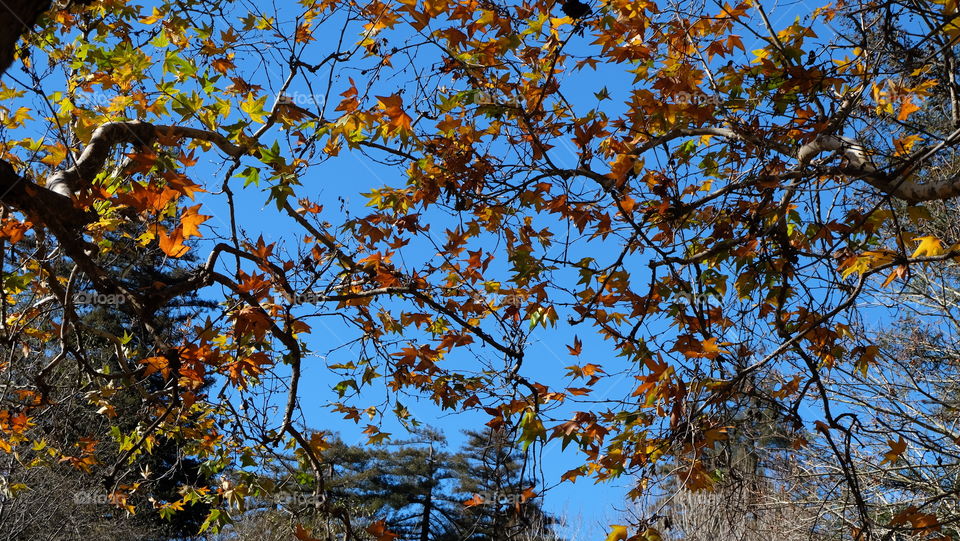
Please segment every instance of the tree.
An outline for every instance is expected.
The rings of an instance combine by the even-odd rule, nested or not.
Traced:
[[[836,376],[858,372],[871,379],[895,369],[876,333],[857,333],[863,318],[886,316],[864,308],[885,289],[909,286],[918,272],[948,267],[960,253],[959,239],[927,230],[925,210],[960,194],[957,172],[956,3],[844,2],[781,18],[755,0],[723,5],[618,0],[590,3],[417,2],[310,0],[273,10],[237,1],[164,0],[146,9],[115,0],[53,6],[25,38],[0,90],[3,313],[4,366],[71,365],[91,376],[107,409],[110,389],[161,374],[162,389],[137,397],[147,414],[134,430],[136,451],[155,434],[181,436],[190,453],[221,470],[240,459],[266,464],[283,441],[300,451],[317,488],[325,485],[321,444],[311,440],[300,404],[303,362],[316,353],[332,359],[334,412],[365,425],[372,443],[384,442],[383,414],[409,422],[405,399],[426,397],[443,409],[484,411],[491,427],[515,430],[525,452],[553,439],[581,453],[584,463],[563,478],[637,476],[634,498],[667,487],[709,491],[718,485],[709,463],[744,418],[728,415],[764,381],[764,410],[801,425],[790,446],[821,452],[811,472],[837,480],[848,503],[834,509],[846,535],[866,539],[901,531],[942,536],[952,515],[937,493],[876,487],[899,513],[890,518],[874,512],[867,480],[891,471],[924,427],[904,417],[893,426],[887,456],[857,455],[858,441],[873,434],[843,397],[878,383]],[[68,293],[78,278],[99,295],[123,295],[125,315],[141,324],[152,347],[115,374],[91,369],[82,346],[96,333],[79,325]],[[163,251],[168,266],[192,249],[200,261],[182,279],[142,291],[128,286],[110,263],[120,254],[108,235],[130,221],[143,227],[137,242]],[[365,156],[389,173],[384,185],[367,191],[367,214],[351,215],[307,189],[341,153]],[[35,376],[0,398],[0,446],[6,453],[40,443],[35,420],[50,409]],[[200,290],[216,293],[218,312],[168,338],[155,323],[162,308]],[[539,336],[563,336],[573,359],[562,384],[531,364],[530,346]],[[246,486],[241,483],[190,497],[213,506],[204,528],[224,526]],[[241,191],[290,232],[288,243],[270,242],[247,216]],[[316,343],[309,323],[335,317],[343,343]],[[660,535],[647,520],[621,532],[636,539]],[[625,377],[634,387],[618,397],[598,391]],[[957,435],[943,427],[938,453],[953,453]],[[27,231],[46,240],[39,254],[20,246]],[[216,396],[197,393],[209,377],[225,386]],[[855,40],[831,34],[844,21]],[[224,208],[223,221],[208,220],[212,208]],[[857,404],[881,418],[876,402]],[[80,441],[71,459],[85,460]]]
[[[458,539],[504,541],[535,539],[540,540],[557,539],[551,527],[556,520],[543,511],[535,489],[537,484],[525,470],[525,466],[506,431],[489,429],[482,431],[466,431],[467,440],[455,458],[454,469],[458,483],[456,491],[464,496],[465,506],[457,520]]]
[[[0,536],[5,539],[36,538],[66,538],[109,539],[119,535],[144,539],[188,538],[195,535],[210,509],[208,505],[193,505],[174,515],[165,516],[154,508],[158,505],[179,500],[184,490],[209,490],[209,476],[198,461],[184,455],[181,443],[174,437],[157,436],[151,439],[146,452],[132,453],[127,464],[99,464],[99,457],[113,458],[128,448],[131,436],[144,412],[136,393],[161,391],[163,382],[157,374],[137,384],[113,389],[110,404],[88,400],[98,393],[90,386],[77,393],[74,382],[86,380],[86,374],[68,366],[65,371],[52,363],[45,367],[18,366],[9,370],[14,379],[26,381],[42,372],[43,400],[51,405],[33,421],[43,434],[43,446],[3,456],[4,493],[0,497]],[[94,299],[81,302],[87,296],[83,280],[74,281],[73,297],[78,315],[76,326],[99,331],[83,345],[92,369],[115,374],[123,371],[122,355],[151,349],[144,339],[147,333],[138,322]],[[163,255],[159,250],[143,249],[130,241],[138,232],[130,229],[112,237],[123,255],[114,262],[128,287],[135,289],[152,288],[157,281],[174,281],[179,278],[176,268],[161,273]],[[191,294],[157,313],[158,331],[172,338],[172,328],[213,306]],[[114,420],[113,438],[90,446],[90,455],[75,463],[63,450],[101,430],[104,417]],[[108,474],[120,485],[136,485],[136,489],[122,503],[136,515],[111,506],[112,487],[83,471]],[[36,238],[23,239],[25,249],[43,251]],[[107,340],[103,336],[123,336],[122,348]],[[43,342],[35,341],[33,347],[43,352]]]
[[[447,452],[443,436],[434,429],[416,429],[414,438],[371,447],[348,445],[338,438],[331,439],[321,454],[325,472],[323,491],[318,491],[305,461],[290,457],[279,460],[269,473],[247,484],[268,490],[258,491],[262,504],[250,505],[241,521],[231,526],[227,538],[234,532],[239,539],[274,537],[280,539],[299,524],[316,537],[344,535],[334,518],[340,513],[349,514],[359,536],[372,525],[381,523],[399,539],[451,541],[470,540],[557,540],[551,529],[554,519],[543,511],[535,495],[536,483],[522,475],[521,467],[506,435],[500,431],[468,432],[468,439],[457,453]],[[318,492],[331,500],[328,507],[316,505]]]

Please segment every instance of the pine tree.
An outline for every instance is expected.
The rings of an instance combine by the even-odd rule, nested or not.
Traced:
[[[42,448],[30,462],[7,455],[0,469],[9,490],[0,490],[0,538],[113,539],[117,538],[160,539],[182,539],[195,535],[209,510],[206,505],[189,506],[167,519],[160,516],[151,502],[177,501],[182,486],[202,487],[210,484],[210,476],[202,470],[201,463],[185,455],[177,441],[159,436],[150,450],[119,469],[114,482],[142,484],[130,502],[137,514],[131,515],[101,500],[113,486],[103,481],[121,452],[119,441],[99,440],[95,447],[100,463],[91,465],[88,473],[59,462]],[[118,439],[136,428],[146,411],[141,391],[148,394],[161,388],[163,382],[157,373],[138,385],[118,387],[109,417],[92,404],[84,392],[64,393],[74,381],[85,381],[87,369],[116,374],[121,371],[113,342],[105,336],[127,337],[126,349],[148,357],[155,347],[141,321],[122,311],[95,304],[74,304],[80,325],[95,332],[85,334],[84,342],[74,346],[81,363],[60,362],[45,380],[50,404],[35,420],[35,431],[41,431],[52,450],[104,432],[111,424]],[[109,266],[123,276],[123,285],[131,290],[145,290],[157,283],[180,280],[187,271],[161,272],[165,256],[157,249],[144,248],[135,241],[138,226],[127,223],[110,240],[114,248]],[[158,311],[153,324],[169,342],[176,342],[184,322],[212,305],[194,295]],[[43,367],[57,353],[38,340],[35,352],[27,358]],[[81,273],[71,289],[74,297],[92,291]],[[30,251],[43,243],[40,239],[26,237],[18,247]],[[24,364],[22,374],[39,373],[37,366]],[[61,260],[53,265],[73,267],[69,260]],[[187,266],[194,261],[189,255],[181,260]],[[30,487],[10,491],[10,487]]]
[[[370,490],[365,496],[372,497],[373,501],[383,505],[390,530],[399,535],[400,539],[412,541],[431,541],[444,538],[449,535],[458,510],[457,502],[451,497],[446,488],[455,475],[451,468],[452,458],[444,449],[447,440],[440,432],[427,428],[416,430],[412,438],[387,444],[373,451],[373,467],[375,474],[371,479]]]
[[[508,436],[501,430],[487,429],[483,431],[466,431],[467,441],[455,456],[453,465],[458,483],[456,490],[462,495],[465,505],[461,508],[456,523],[463,540],[484,541],[552,540],[557,538],[551,526],[556,520],[544,512],[535,491],[536,483],[525,474],[524,464]]]

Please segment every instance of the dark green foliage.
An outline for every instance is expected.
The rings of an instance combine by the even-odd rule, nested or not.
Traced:
[[[447,452],[445,436],[433,429],[421,429],[405,440],[372,447],[348,445],[336,438],[324,452],[324,482],[329,507],[314,505],[315,482],[305,463],[289,458],[280,459],[275,470],[266,474],[260,485],[274,487],[273,498],[261,498],[232,531],[240,540],[268,535],[278,540],[277,531],[289,531],[298,524],[312,529],[314,536],[343,534],[338,518],[349,517],[355,531],[362,533],[365,527],[380,520],[402,541],[555,541],[559,539],[552,531],[555,520],[541,509],[542,496],[534,496],[537,484],[526,475],[520,455],[507,436],[497,431],[467,432],[468,439],[458,453]]]
[[[89,384],[89,370],[115,374],[122,372],[114,343],[106,335],[129,338],[124,346],[132,362],[159,353],[144,324],[124,310],[96,304],[75,304],[79,324],[102,333],[85,333],[84,342],[74,341],[67,357],[46,377],[48,407],[35,418],[35,430],[43,433],[49,447],[69,452],[74,441],[112,431],[119,439],[97,441],[95,455],[98,461],[85,473],[40,450],[30,459],[17,460],[5,454],[0,473],[10,486],[21,483],[30,489],[0,493],[0,538],[103,539],[127,538],[160,540],[188,538],[196,534],[210,509],[205,505],[188,506],[168,519],[161,517],[153,504],[180,500],[180,488],[207,486],[212,482],[199,461],[188,456],[178,441],[160,435],[148,452],[140,454],[131,462],[119,460],[124,454],[119,438],[132,433],[150,416],[150,405],[142,397],[162,390],[166,382],[158,373],[135,385],[119,385],[112,400],[115,417],[105,416],[87,395],[100,389]],[[144,248],[135,242],[136,228],[130,224],[117,234],[108,266],[122,276],[122,285],[132,290],[146,290],[158,282],[170,283],[182,278],[186,271],[161,272],[165,257],[157,248]],[[213,305],[195,295],[181,298],[177,303],[158,311],[151,324],[166,341],[176,343],[186,327],[184,323]],[[102,500],[120,485],[141,484],[129,502],[137,511],[131,515]],[[39,342],[23,367],[23,374],[35,373],[58,353]],[[79,272],[72,286],[73,295],[95,292]],[[20,244],[21,249],[32,249],[38,242],[29,237]],[[62,259],[51,264],[70,269],[73,263]],[[189,256],[182,259],[185,266],[195,264]]]
[[[525,465],[518,451],[504,432],[488,429],[481,432],[467,431],[468,440],[456,456],[454,466],[458,483],[456,491],[472,504],[462,508],[456,522],[462,535],[461,539],[505,541],[535,539],[541,540],[556,539],[550,528],[554,520],[543,511],[540,505],[541,499],[536,493],[536,483],[526,472]]]

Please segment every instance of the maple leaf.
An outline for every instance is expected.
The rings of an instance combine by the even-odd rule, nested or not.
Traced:
[[[318,455],[324,451],[330,448],[330,443],[326,441],[324,432],[313,432],[310,438],[309,442],[310,446]]]
[[[186,254],[190,248],[184,245],[184,239],[183,228],[178,226],[169,234],[161,227],[159,231],[159,248],[167,255],[174,258],[179,258]]]
[[[893,517],[890,522],[890,526],[900,526],[909,522],[914,529],[918,530],[922,533],[936,531],[940,529],[940,523],[936,515],[928,513],[922,513],[916,505],[910,505]]]
[[[235,69],[235,66],[232,59],[228,57],[222,57],[213,61],[211,65],[214,69],[222,74],[227,74],[230,70]]]
[[[881,285],[881,287],[886,287],[890,285],[895,279],[905,277],[907,274],[908,267],[904,265],[898,265],[887,277]]]
[[[919,242],[918,246],[912,256],[913,258],[924,256],[938,256],[944,253],[943,245],[941,240],[932,236],[915,237],[915,241]]]
[[[901,435],[897,441],[891,440],[886,440],[891,450],[885,453],[884,454],[884,458],[881,464],[888,463],[892,464],[898,461],[901,455],[906,451],[907,443]]]
[[[185,175],[179,173],[167,171],[169,172],[164,172],[163,177],[167,182],[168,186],[177,192],[187,196],[191,199],[194,199],[194,193],[199,192],[207,192],[200,185],[193,182]]]
[[[611,528],[610,532],[606,538],[606,541],[625,541],[628,537],[628,531],[626,526],[620,525],[611,525],[610,528]]]
[[[17,220],[7,219],[0,228],[0,238],[5,238],[9,240],[11,244],[15,244],[21,240],[26,232],[33,226],[30,222],[21,222]]]
[[[169,360],[165,357],[156,356],[145,358],[140,360],[140,363],[146,365],[144,376],[148,376],[155,373],[160,373],[165,379],[169,379],[171,369],[170,367]]]
[[[378,520],[365,529],[366,532],[376,537],[376,541],[393,541],[399,537],[398,535],[387,529],[386,524],[384,520]]]
[[[241,336],[251,334],[259,341],[263,340],[268,329],[272,326],[272,322],[268,316],[261,310],[252,306],[245,306],[234,312],[235,329],[236,333]]]
[[[198,214],[201,205],[199,204],[188,208],[182,213],[180,220],[183,231],[183,237],[186,238],[202,236],[199,230],[198,226],[209,219],[212,216]]]
[[[483,505],[485,502],[484,498],[478,494],[474,494],[472,498],[463,502],[464,507],[472,507],[476,506]]]
[[[233,385],[244,390],[247,386],[247,379],[252,376],[256,377],[264,373],[265,368],[273,364],[273,361],[263,352],[258,352],[226,365],[228,377]]]
[[[383,108],[385,113],[390,120],[388,125],[391,133],[407,134],[411,132],[411,117],[404,112],[402,106],[402,97],[397,94],[389,96],[377,96],[380,107]]]
[[[901,104],[899,112],[897,116],[897,120],[902,121],[906,120],[912,113],[917,111],[922,108],[918,105],[914,104],[910,97],[905,97],[901,100]]]
[[[296,524],[294,531],[294,536],[300,541],[321,541],[319,538],[313,537],[310,531],[305,529],[301,524]]]

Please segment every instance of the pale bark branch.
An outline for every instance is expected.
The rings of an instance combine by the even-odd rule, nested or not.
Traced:
[[[180,126],[156,125],[140,121],[117,121],[103,124],[94,131],[89,142],[74,165],[51,176],[46,183],[48,189],[59,194],[69,197],[75,192],[90,185],[95,178],[102,170],[114,146],[127,143],[147,146],[159,136],[163,136],[201,140],[214,144],[230,157],[239,158],[247,153],[247,148],[233,143],[223,135],[212,131]]]

